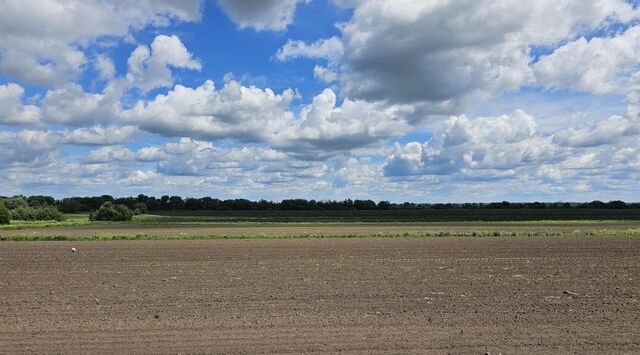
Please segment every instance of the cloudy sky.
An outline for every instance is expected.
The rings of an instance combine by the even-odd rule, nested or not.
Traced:
[[[363,198],[421,202],[524,200],[531,201],[640,200],[640,9],[637,1],[621,0],[169,0],[0,0],[0,194],[95,195],[169,194],[276,200],[293,197],[321,199]]]

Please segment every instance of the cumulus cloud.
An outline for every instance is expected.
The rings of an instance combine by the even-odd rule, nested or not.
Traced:
[[[68,84],[56,89],[48,90],[42,100],[41,104],[43,119],[50,122],[76,126],[105,122],[116,118],[120,110],[120,99],[119,92],[113,92],[110,87],[102,94],[85,92],[83,88],[78,84]]]
[[[226,147],[215,146],[212,142],[196,140],[189,138],[181,138],[177,141],[167,143],[163,146],[147,146],[135,152],[135,160],[142,162],[157,162],[157,172],[169,176],[216,176],[223,177],[228,175],[261,174],[278,174],[282,176],[289,176],[294,175],[300,177],[305,175],[314,176],[320,173],[322,164],[297,161],[285,153],[269,148],[257,146],[248,146]],[[134,158],[128,154],[127,158]]]
[[[135,157],[135,153],[129,149],[125,147],[121,146],[107,146],[91,151],[83,160],[84,162],[93,164],[100,163],[107,163],[117,161],[132,161]]]
[[[293,114],[290,105],[295,95],[291,89],[276,95],[272,90],[246,87],[231,79],[218,91],[211,80],[194,89],[178,85],[166,95],[158,95],[151,103],[138,102],[132,109],[123,111],[121,116],[125,122],[138,126],[144,130],[170,137],[190,137],[202,140],[234,139],[246,143],[268,143],[280,149],[295,152],[310,157],[315,154],[329,154],[383,142],[391,136],[405,133],[410,127],[405,118],[412,113],[412,108],[403,106],[389,106],[358,100],[345,100],[338,106],[335,93],[328,88],[315,97],[310,104],[302,106],[299,116]]]
[[[33,105],[23,105],[22,99],[24,94],[24,88],[17,84],[13,83],[2,85],[0,85],[0,123],[9,125],[24,126],[38,126],[42,125],[40,108]]]
[[[338,78],[337,72],[333,70],[319,65],[315,65],[313,72],[315,77],[320,80],[326,83],[329,83],[337,80]]]
[[[127,143],[135,137],[139,137],[142,133],[136,126],[104,126],[98,125],[90,128],[81,128],[68,132],[64,133],[60,143],[79,145],[115,145]]]
[[[103,55],[100,55],[95,58],[94,66],[98,74],[98,78],[104,80],[110,80],[114,78],[116,73],[115,65],[110,58]]]
[[[533,66],[538,82],[550,88],[568,89],[596,94],[605,94],[626,88],[628,84],[627,79],[640,63],[640,26],[636,26],[629,29],[622,34],[612,37],[585,39],[584,37],[561,46],[551,54],[544,57]]]
[[[201,64],[186,48],[178,36],[157,35],[151,44],[151,48],[145,45],[140,45],[133,51],[128,60],[128,70],[127,79],[135,86],[146,92],[155,88],[170,86],[173,84],[173,78],[170,67],[194,70],[201,70]]]
[[[197,175],[215,174],[216,171],[226,173],[234,170],[241,171],[252,171],[276,163],[284,162],[288,159],[287,155],[269,148],[253,147],[241,147],[223,148],[214,146],[211,142],[199,141],[187,138],[182,138],[178,142],[166,144],[162,149],[165,158],[158,162],[158,172],[167,175]]]
[[[189,0],[177,2],[166,0],[159,1],[145,0],[123,1],[73,0],[26,0],[17,2],[5,1],[0,6],[0,31],[3,35],[0,39],[0,72],[8,77],[31,84],[42,86],[52,86],[66,83],[71,79],[78,77],[83,70],[87,60],[82,47],[96,40],[107,36],[124,37],[132,30],[140,29],[150,24],[159,27],[165,26],[175,21],[196,21],[200,19],[202,0]]]
[[[540,164],[560,158],[562,153],[552,143],[550,139],[535,134],[535,119],[522,111],[517,111],[512,115],[506,115],[495,117],[481,117],[472,120],[463,115],[451,117],[440,126],[429,141],[425,143],[412,142],[402,146],[396,145],[395,150],[385,165],[385,175],[390,176],[417,175],[444,175],[462,172],[469,173],[475,170],[493,169],[497,171],[504,171],[530,164]]]
[[[335,36],[327,39],[322,39],[310,44],[308,44],[302,41],[294,41],[289,39],[284,46],[280,48],[276,54],[276,58],[281,61],[285,61],[294,58],[302,57],[326,59],[333,63],[337,63],[343,55],[344,50],[341,42],[339,38]]]
[[[563,130],[553,135],[553,142],[564,146],[579,147],[592,147],[609,144],[613,144],[629,136],[640,135],[640,120],[630,118],[621,116],[611,116],[609,118],[599,121],[592,125],[580,127],[574,127]]]
[[[220,90],[216,89],[212,81],[206,81],[203,85],[193,88],[177,85],[165,95],[159,95],[147,103],[140,101],[132,108],[123,112],[121,116],[124,121],[136,125],[147,131],[171,137],[188,137],[211,140],[229,138],[233,138],[243,142],[264,142],[272,132],[282,130],[292,118],[292,113],[286,111],[294,95],[293,90],[286,90],[280,94],[276,94],[270,89],[260,89],[253,86],[245,87],[235,81],[229,81]]]
[[[241,28],[252,28],[259,31],[266,30],[271,30],[280,31],[286,29],[287,26],[293,22],[295,10],[298,3],[303,2],[307,2],[310,0],[217,0],[220,6],[233,22],[234,22]]]
[[[394,103],[422,104],[421,110],[426,114],[457,113],[470,95],[488,96],[515,89],[535,81],[534,71],[531,67],[531,48],[537,46],[552,47],[565,40],[572,40],[578,35],[606,27],[611,23],[628,23],[638,17],[638,11],[624,0],[594,0],[577,2],[568,0],[548,0],[529,2],[512,0],[490,1],[460,0],[430,1],[411,0],[391,1],[380,0],[362,1],[333,1],[338,5],[354,8],[354,15],[350,21],[340,26],[341,36],[317,41],[309,44],[291,40],[276,53],[281,60],[303,56],[326,59],[332,51],[330,69],[339,78],[344,95],[353,98]],[[320,80],[331,81],[333,77],[326,77],[322,68],[313,71]]]
[[[405,118],[411,111],[411,107],[393,106],[389,107],[360,100],[353,100],[345,99],[341,105],[337,105],[335,92],[326,88],[322,93],[314,97],[311,103],[303,107],[299,118],[290,124],[287,129],[277,133],[275,140],[275,146],[310,157],[316,156],[321,158],[328,153],[339,151],[347,151],[386,141],[388,138],[406,133],[410,127]]]
[[[20,166],[37,167],[43,166],[51,163],[58,158],[57,143],[58,137],[48,132],[32,130],[23,130],[18,132],[4,132],[0,131],[0,159],[0,167],[5,168]]]

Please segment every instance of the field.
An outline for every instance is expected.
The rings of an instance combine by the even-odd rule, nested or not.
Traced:
[[[431,222],[418,220],[392,221],[310,219],[285,222],[226,217],[222,221],[209,215],[143,217],[131,223],[84,223],[82,215],[60,223],[18,223],[0,230],[0,331],[0,353],[44,352],[49,353],[135,352],[154,353],[387,353],[391,354],[420,353],[632,353],[640,351],[640,224],[639,220],[493,221]]]

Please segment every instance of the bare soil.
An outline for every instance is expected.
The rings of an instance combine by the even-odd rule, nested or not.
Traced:
[[[162,241],[68,242],[0,242],[0,353],[290,353],[401,354],[414,353],[640,353],[640,238],[547,237],[543,238],[430,238]]]
[[[578,229],[587,230],[599,230],[603,229],[618,230],[635,229],[640,228],[640,222],[636,224],[608,224],[583,222],[574,224],[545,224],[541,223],[523,224],[516,224],[508,223],[480,224],[467,223],[463,224],[387,224],[301,224],[279,225],[259,224],[254,226],[226,224],[215,225],[207,224],[198,225],[180,224],[168,224],[164,225],[152,224],[106,224],[37,228],[0,231],[0,236],[8,237],[20,235],[34,235],[45,236],[62,235],[74,237],[81,237],[103,235],[132,235],[139,234],[151,236],[170,236],[179,234],[198,235],[306,235],[322,234],[326,235],[359,234],[397,232],[448,231],[454,232],[475,231],[570,231]]]

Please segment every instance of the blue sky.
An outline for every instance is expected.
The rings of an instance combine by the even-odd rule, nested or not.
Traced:
[[[498,200],[533,201],[640,200],[637,184],[640,173],[640,73],[640,12],[636,1],[614,0],[595,1],[543,0],[525,4],[514,0],[436,0],[278,0],[94,1],[30,0],[0,5],[0,169],[1,194],[92,195],[170,194],[226,198],[279,199],[296,197],[320,199],[367,198],[378,200],[430,202],[494,201]]]

